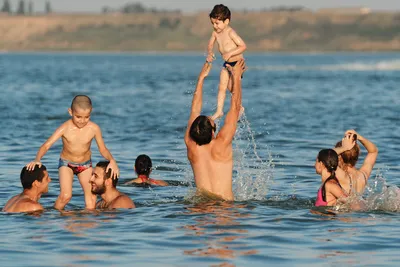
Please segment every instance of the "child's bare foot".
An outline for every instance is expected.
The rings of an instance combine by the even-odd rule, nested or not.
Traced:
[[[214,120],[215,120],[223,116],[225,114],[221,111],[216,111],[214,115],[211,117],[213,121]]]

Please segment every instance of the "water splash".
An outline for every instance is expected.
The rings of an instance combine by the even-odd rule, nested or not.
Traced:
[[[262,160],[257,151],[257,144],[255,140],[253,131],[251,129],[250,124],[244,112],[240,119],[234,140],[234,164],[233,187],[235,198],[235,200],[242,201],[253,199],[258,200],[265,200],[269,188],[272,181],[274,164],[272,156],[269,150],[267,150],[268,156],[267,160]]]
[[[378,170],[378,172],[374,178],[369,180],[368,184],[365,189],[364,194],[354,194],[350,196],[347,200],[347,204],[337,206],[335,210],[344,211],[351,211],[353,210],[367,212],[375,211],[394,212],[400,212],[400,188],[394,185],[388,185],[384,176],[382,172]]]
[[[393,185],[387,185],[386,180],[382,173],[378,173],[372,181],[369,181],[368,185],[365,191],[365,198],[366,206],[367,210],[372,211],[383,211],[396,212],[400,211],[400,190],[397,186]]]

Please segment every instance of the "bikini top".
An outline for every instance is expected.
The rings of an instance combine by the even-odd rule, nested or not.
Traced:
[[[137,177],[140,178],[142,182],[143,183],[147,183],[155,185],[159,185],[158,181],[155,180],[148,177],[141,176]]]
[[[327,179],[323,184],[318,191],[317,196],[316,203],[315,201],[315,206],[327,206],[328,204],[328,202],[326,200],[326,193],[325,184],[330,180],[335,180],[341,189],[343,189],[340,184],[337,178],[335,176]]]

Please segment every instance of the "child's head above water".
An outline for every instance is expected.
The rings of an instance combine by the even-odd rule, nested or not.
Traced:
[[[73,111],[77,109],[77,108],[84,109],[92,109],[92,104],[91,100],[88,96],[84,95],[76,95],[72,101],[71,106],[71,110]]]
[[[227,19],[231,20],[231,13],[228,7],[222,4],[218,4],[220,5],[215,5],[213,9],[209,15],[210,19],[215,19],[220,20],[223,22]]]
[[[68,110],[72,118],[72,123],[79,128],[82,128],[87,125],[90,119],[90,117],[92,109],[92,104],[91,100],[88,96],[84,95],[78,95],[76,96],[75,96],[71,104],[71,108]]]
[[[221,4],[215,6],[209,15],[212,24],[215,32],[219,33],[223,31],[228,25],[230,23],[231,15],[229,8]]]
[[[144,175],[149,176],[150,173],[152,169],[152,162],[149,156],[142,154],[137,157],[135,161],[135,170],[138,175]]]

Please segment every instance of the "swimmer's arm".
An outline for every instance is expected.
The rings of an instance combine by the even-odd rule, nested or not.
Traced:
[[[233,68],[230,66],[227,67],[232,74],[232,78],[233,86],[231,97],[231,104],[230,109],[226,116],[224,125],[219,132],[217,136],[217,139],[221,140],[224,145],[226,146],[230,145],[234,137],[236,130],[240,112],[242,100],[241,76],[243,73],[245,67],[244,60],[242,59],[237,62],[237,63]]]
[[[371,174],[373,168],[375,164],[378,154],[378,149],[376,145],[374,143],[362,136],[357,133],[357,138],[366,149],[368,153],[365,159],[361,168],[360,167],[360,171],[364,172],[367,178],[368,179]]]
[[[325,187],[328,193],[329,192],[331,194],[338,200],[342,203],[345,203],[348,196],[345,194],[340,186],[334,183],[333,183],[330,182],[325,185],[327,187]]]
[[[162,180],[156,180],[157,184],[157,185],[162,186],[168,186],[170,185],[166,182]]]
[[[212,62],[214,60],[213,53],[213,49],[216,39],[215,32],[213,32],[209,41],[207,48],[207,52],[208,52],[206,61],[208,62]]]
[[[106,171],[107,173],[110,168],[111,170],[111,177],[119,177],[119,169],[117,164],[111,153],[106,146],[103,139],[100,127],[97,124],[93,123],[93,127],[95,134],[95,139],[100,153],[104,158],[110,162],[108,166],[107,167]]]
[[[229,33],[229,35],[230,37],[237,46],[237,48],[227,53],[226,52],[224,58],[226,61],[225,57],[229,59],[231,57],[239,55],[244,53],[244,52],[247,48],[246,44],[245,43],[237,33],[232,29],[231,29]]]
[[[195,91],[193,95],[192,103],[191,112],[188,122],[187,128],[186,130],[184,139],[186,144],[188,144],[189,138],[189,133],[191,125],[196,118],[200,115],[202,107],[203,83],[204,84],[205,79],[208,75],[211,69],[212,65],[213,64],[205,62],[203,66],[201,71],[198,77],[198,79]]]
[[[42,144],[38,151],[36,155],[35,160],[27,164],[26,166],[28,170],[33,170],[36,164],[38,164],[40,168],[41,164],[42,165],[40,161],[41,159],[58,139],[61,138],[65,131],[68,127],[68,121],[64,123],[58,128],[56,130],[46,142]]]

